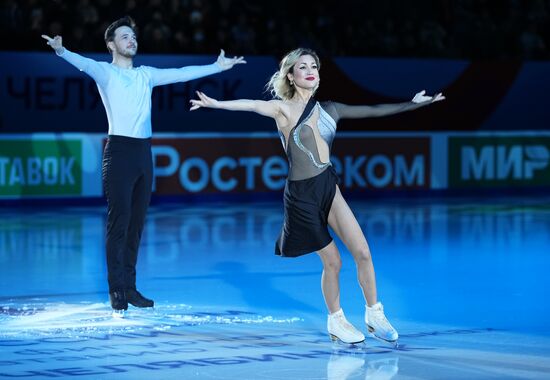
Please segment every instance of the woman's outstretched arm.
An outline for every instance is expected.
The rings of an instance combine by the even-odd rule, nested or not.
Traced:
[[[213,98],[209,97],[205,94],[197,90],[197,95],[199,99],[194,99],[190,100],[191,104],[190,110],[192,111],[202,107],[207,108],[221,109],[233,111],[243,111],[254,112],[258,114],[276,119],[281,115],[281,100],[272,100],[268,101],[243,99],[227,101],[219,101]]]
[[[433,96],[426,96],[424,91],[421,92],[417,93],[410,102],[374,105],[349,105],[333,102],[339,118],[357,118],[380,117],[386,116],[417,109],[435,102],[444,100],[446,98],[440,93]]]

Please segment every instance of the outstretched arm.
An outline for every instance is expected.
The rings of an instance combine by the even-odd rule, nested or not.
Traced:
[[[210,75],[231,69],[234,65],[247,63],[246,62],[243,57],[226,58],[224,50],[222,49],[215,63],[209,65],[193,66],[188,66],[180,68],[166,69],[150,68],[153,86],[163,85],[180,82],[184,82]]]
[[[41,36],[46,40],[48,45],[52,47],[56,54],[80,70],[91,76],[98,84],[102,84],[108,80],[108,73],[103,65],[96,61],[82,56],[78,54],[71,52],[62,45],[62,36],[56,36],[52,38],[46,35]]]
[[[208,108],[221,109],[233,111],[246,111],[258,113],[258,114],[276,119],[281,115],[280,100],[275,100],[267,101],[243,99],[227,101],[219,101],[206,95],[198,90],[196,95],[200,98],[190,100],[192,105],[190,109],[192,111],[202,107]]]
[[[339,118],[358,118],[379,117],[391,115],[416,109],[438,101],[444,100],[445,98],[440,92],[434,96],[426,96],[424,90],[415,95],[411,101],[409,102],[390,104],[384,104],[369,106],[365,105],[359,106],[348,105],[334,102]]]

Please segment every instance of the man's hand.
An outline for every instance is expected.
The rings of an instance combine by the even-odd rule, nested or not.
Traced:
[[[56,36],[52,38],[46,35],[42,35],[42,37],[46,40],[48,45],[52,47],[53,50],[59,55],[63,53],[64,49],[62,45],[62,37],[60,36]]]
[[[223,72],[224,71],[230,69],[236,64],[245,64],[246,62],[242,56],[241,57],[227,58],[225,57],[225,53],[223,49],[222,48],[220,54],[218,57],[216,62]]]

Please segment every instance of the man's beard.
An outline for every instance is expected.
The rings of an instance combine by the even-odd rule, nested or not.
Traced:
[[[136,55],[137,51],[137,46],[135,50],[126,49],[124,51],[117,49],[117,54],[125,58],[131,59],[132,58]]]

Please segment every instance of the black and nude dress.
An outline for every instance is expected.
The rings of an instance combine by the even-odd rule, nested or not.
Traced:
[[[332,102],[320,104],[312,98],[308,103],[296,126],[291,129],[287,138],[280,132],[281,139],[289,162],[289,172],[284,191],[284,222],[281,233],[276,243],[275,254],[285,257],[295,257],[314,252],[326,247],[333,240],[328,230],[328,217],[339,179],[329,159],[331,146],[336,132],[336,110]],[[319,147],[324,150],[326,161],[321,160]]]

